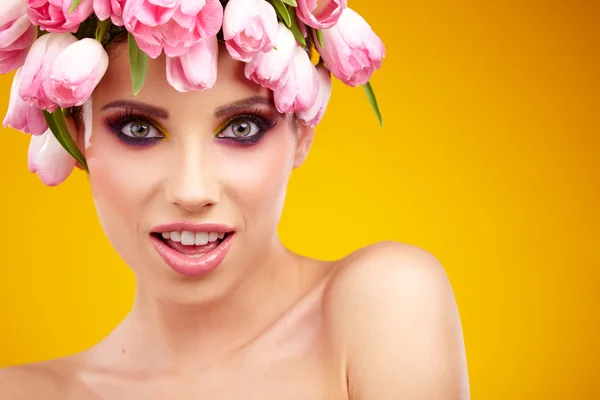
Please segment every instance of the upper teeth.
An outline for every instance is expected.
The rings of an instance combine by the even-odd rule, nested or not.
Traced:
[[[226,233],[220,232],[196,232],[196,233],[189,231],[174,231],[172,232],[163,232],[161,236],[165,239],[169,239],[175,242],[179,242],[184,245],[204,245],[210,242],[213,242],[219,239],[223,239]]]

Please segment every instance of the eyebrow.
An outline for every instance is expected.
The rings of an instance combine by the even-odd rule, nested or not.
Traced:
[[[166,109],[137,101],[127,100],[116,100],[108,103],[101,108],[104,110],[115,108],[125,108],[140,111],[158,118],[165,119],[169,118],[169,113]],[[246,109],[252,106],[260,104],[269,105],[273,105],[272,100],[268,97],[257,95],[240,100],[218,108],[215,110],[214,115],[217,118],[230,114],[242,109]]]
[[[125,108],[140,111],[158,118],[165,119],[169,118],[169,114],[167,110],[163,108],[135,101],[127,100],[119,100],[110,102],[103,106],[102,109],[103,110],[114,108]]]
[[[231,114],[242,109],[246,109],[255,105],[261,104],[266,105],[274,105],[271,99],[264,96],[257,95],[255,96],[249,97],[220,107],[215,110],[214,115],[217,118],[221,117],[225,115]]]

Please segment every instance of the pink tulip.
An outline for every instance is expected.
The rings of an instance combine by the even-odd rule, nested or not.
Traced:
[[[276,90],[282,87],[286,82],[291,64],[294,57],[294,51],[297,46],[293,33],[281,23],[279,23],[277,33],[275,40],[275,48],[265,53],[258,53],[253,60],[246,64],[245,69],[245,76],[256,83],[272,90]]]
[[[72,172],[76,164],[76,160],[67,152],[57,140],[49,129],[43,135],[37,136],[32,136],[28,152],[28,166],[30,171],[38,174],[42,181],[47,186],[57,186],[66,180]]]
[[[35,41],[26,59],[23,67],[22,78],[19,88],[19,95],[25,101],[41,109],[52,112],[56,109],[57,105],[52,96],[53,90],[50,75],[55,61],[61,52],[70,45],[78,41],[74,36],[68,33],[50,33],[42,36]]]
[[[49,32],[63,33],[68,32],[75,33],[82,22],[92,15],[93,11],[93,7],[92,0],[82,0],[73,12],[69,13],[72,0],[26,0],[28,5],[28,11],[29,19],[36,25]]]
[[[305,110],[301,111],[296,114],[299,119],[303,121],[305,125],[314,128],[321,120],[327,107],[332,91],[332,82],[330,73],[325,67],[317,67],[319,78],[319,88],[316,100],[312,106]]]
[[[27,14],[27,4],[22,0],[2,0],[0,7],[0,28],[3,30],[5,26],[12,23],[18,19],[22,16]]]
[[[342,13],[347,7],[347,0],[298,0],[297,3],[296,13],[299,19],[305,24],[316,29],[327,29],[333,27],[338,21]]]
[[[230,0],[225,9],[223,23],[223,35],[228,51],[232,58],[240,61],[249,62],[257,53],[270,51],[273,48],[278,25],[277,17],[273,6],[264,0]]]
[[[346,84],[354,87],[368,82],[373,72],[381,67],[383,58],[385,54],[385,48],[382,42],[363,18],[350,8],[346,8],[338,22],[333,28],[323,30],[323,49],[315,39],[317,48],[327,67],[335,76]]]
[[[0,50],[10,50],[21,49],[28,46],[30,43],[15,46],[15,44],[32,26],[27,15],[27,5],[21,0],[4,0],[3,4],[0,7]]]
[[[22,77],[22,70],[20,67],[16,73],[13,82],[10,94],[10,99],[7,113],[2,126],[12,128],[27,133],[35,135],[42,135],[48,128],[42,110],[23,101],[18,94],[18,90]]]
[[[27,16],[24,16],[14,23],[11,28],[17,28],[17,23],[20,33],[22,28],[27,28],[14,41],[10,42],[10,40],[7,36],[15,33],[15,31],[12,32],[0,32],[0,52],[6,52],[20,50],[26,53],[36,38],[36,27],[29,23]],[[1,42],[5,39],[9,39],[3,43]],[[27,22],[26,26],[23,22]],[[2,35],[6,33],[6,36]]]
[[[4,74],[9,73],[21,67],[24,63],[27,56],[27,49],[24,50],[0,51],[0,74]]]
[[[303,111],[313,106],[316,100],[319,89],[319,77],[316,69],[305,50],[298,45],[295,50],[294,57],[287,81],[281,89],[274,91],[274,99],[275,105],[280,113],[287,113]]]
[[[51,97],[54,102],[63,108],[67,108],[83,105],[89,98],[94,90],[105,74],[109,63],[109,58],[103,46],[96,39],[86,38],[75,42],[67,47],[59,54],[54,63],[50,74],[50,78],[52,87]]]
[[[4,0],[0,6],[0,74],[8,73],[20,68],[23,64],[30,47],[34,40],[36,33],[36,29],[31,23],[27,15],[27,4],[22,0]]]
[[[163,50],[168,57],[178,57],[184,54],[202,39],[216,36],[221,29],[223,17],[223,8],[219,0],[126,0],[123,15],[124,24],[127,30],[133,34],[139,47],[152,58],[157,58]]]
[[[36,173],[36,157],[40,150],[48,139],[47,135],[49,134],[52,135],[51,131],[48,128],[42,135],[32,136],[30,140],[30,144],[28,150],[28,168],[32,173]]]
[[[99,20],[104,21],[110,18],[113,24],[119,26],[123,26],[124,24],[122,16],[126,0],[93,0],[93,7],[94,13],[98,18]]]
[[[205,90],[213,87],[217,79],[218,41],[215,35],[214,37],[202,40],[196,45],[189,49],[188,53],[176,58],[167,57],[167,79],[171,86],[180,92],[185,92],[195,90]]]

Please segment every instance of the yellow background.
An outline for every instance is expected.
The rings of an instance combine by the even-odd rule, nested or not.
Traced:
[[[319,130],[309,162],[293,176],[280,231],[285,242],[298,252],[331,260],[377,240],[392,239],[423,247],[441,259],[453,284],[462,318],[474,399],[600,399],[599,363],[600,205],[600,10],[596,1],[381,1],[350,0],[350,5],[366,17],[387,45],[387,59],[372,80],[385,118],[386,130],[380,130],[361,89],[351,89],[336,83],[330,108]],[[26,167],[28,137],[14,131],[2,130],[0,151],[2,199],[0,240],[3,250],[0,273],[0,367],[67,355],[90,346],[106,334],[129,309],[134,278],[109,245],[98,224],[84,174],[79,170],[64,185],[52,189],[44,187]],[[11,76],[0,77],[1,92],[0,109],[6,110]]]

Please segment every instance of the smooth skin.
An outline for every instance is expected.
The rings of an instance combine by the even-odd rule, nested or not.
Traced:
[[[440,263],[423,249],[387,241],[360,249],[339,261],[327,262],[296,255],[284,247],[276,233],[290,174],[306,160],[314,132],[297,123],[291,115],[279,115],[268,101],[273,95],[243,77],[243,65],[233,60],[221,48],[217,85],[207,92],[178,93],[166,82],[164,58],[151,61],[146,83],[139,97],[132,96],[125,47],[112,49],[109,70],[94,94],[89,111],[69,124],[87,159],[90,172],[89,179],[100,222],[111,244],[137,275],[136,297],[131,311],[109,336],[88,351],[60,359],[0,370],[0,399],[118,400],[123,399],[243,399],[462,400],[469,399],[467,367],[459,315],[450,284]],[[225,223],[235,228],[234,244],[221,266],[201,277],[183,277],[168,267],[152,247],[149,236],[154,226],[175,221]],[[167,113],[144,113],[169,136],[146,147],[126,145],[105,122],[128,113],[112,102],[131,100],[163,109]],[[233,117],[256,111],[276,124],[255,145],[241,146],[214,136]],[[259,96],[264,99],[242,111],[238,102]]]

